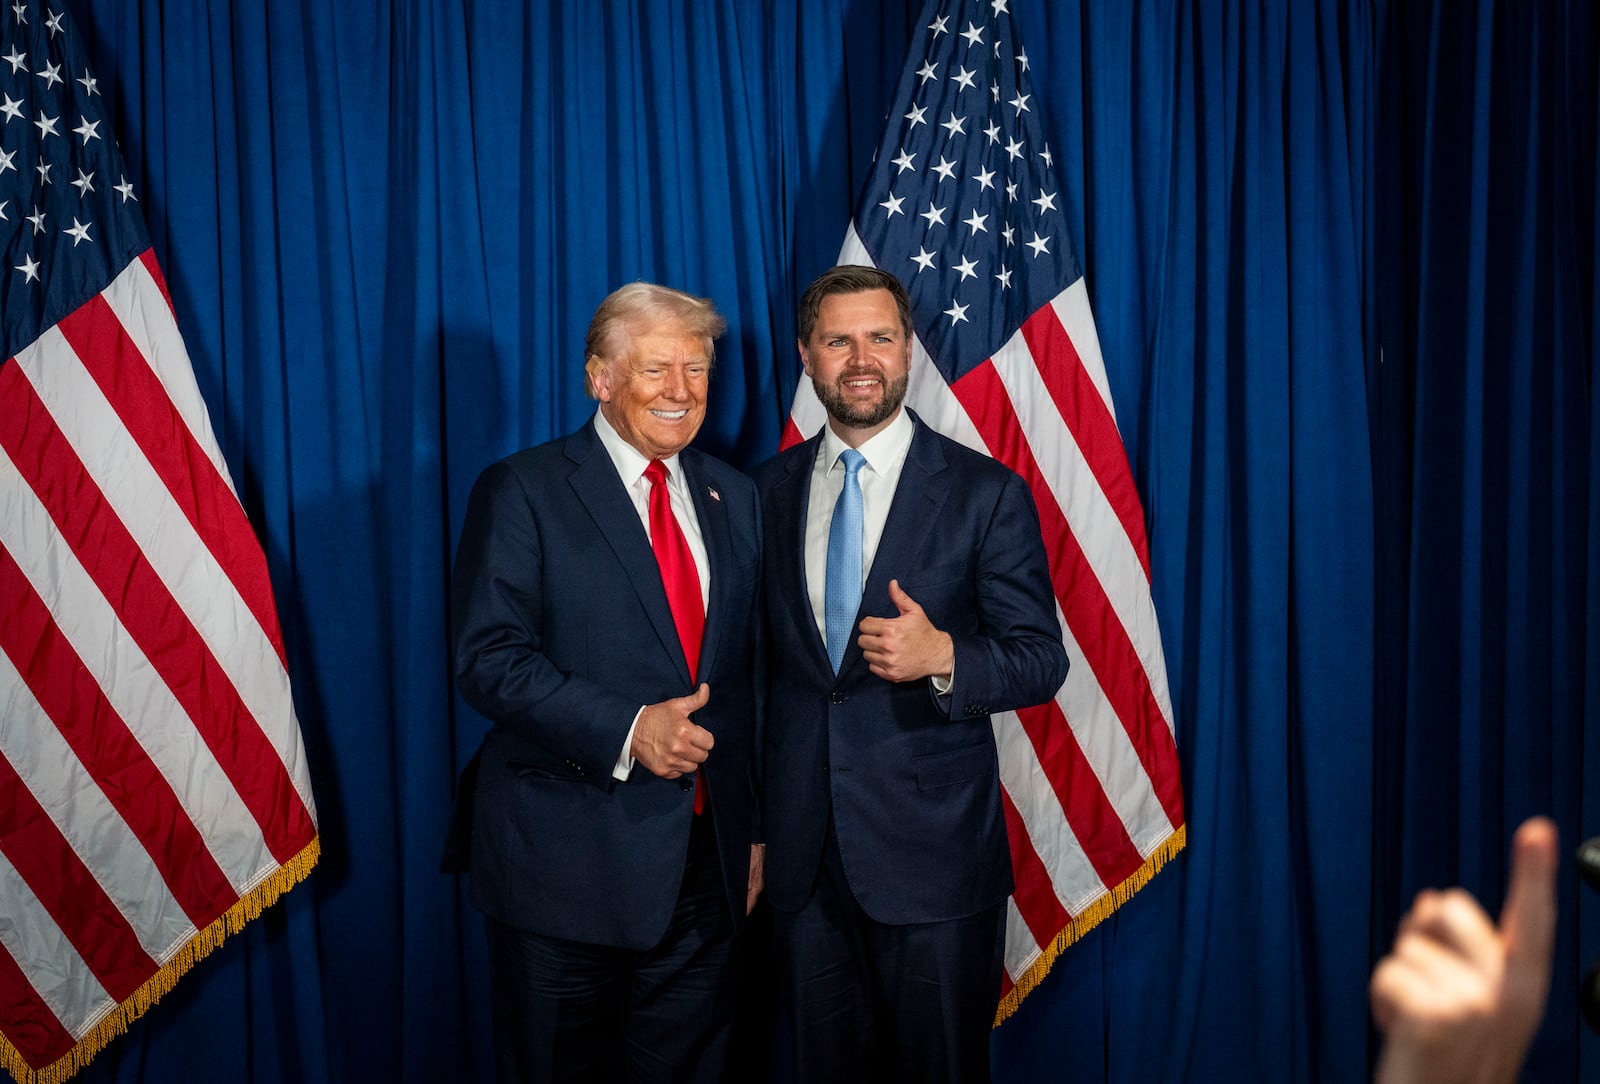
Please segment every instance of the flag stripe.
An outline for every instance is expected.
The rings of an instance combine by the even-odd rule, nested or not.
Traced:
[[[1034,847],[1010,793],[1002,788],[1003,810],[1005,816],[1016,885],[1012,898],[1018,913],[1037,942],[1046,943],[1070,920],[1070,916],[1051,890],[1051,882],[1041,857]]]
[[[103,393],[193,529],[232,584],[271,644],[281,668],[286,665],[263,554],[230,486],[210,460],[141,353],[106,300],[96,296],[58,323],[58,328]],[[130,270],[143,268],[137,260],[129,265]]]
[[[251,716],[266,722],[292,713],[287,678],[279,653],[211,550],[201,543],[171,489],[128,430],[65,336],[52,328],[15,359],[90,476],[103,481],[105,501],[224,669]],[[277,757],[295,773],[296,788],[309,805],[309,783],[299,762],[299,741],[293,728],[271,728]],[[229,495],[233,513],[240,511]]]
[[[170,687],[258,823],[275,858],[281,863],[293,857],[315,834],[310,818],[280,759],[241,700],[232,681],[181,610],[25,379],[20,364],[0,367],[0,400],[14,407],[0,415],[0,444],[44,503],[75,554],[108,599],[140,650]]]
[[[1055,698],[1103,792],[1117,813],[1136,849],[1146,857],[1171,833],[1171,827],[1148,776],[1143,771],[1127,731],[1120,724],[1114,710],[1088,665],[1073,665]],[[1063,635],[1069,658],[1082,662],[1083,654],[1069,628]]]
[[[7,945],[4,928],[0,928],[0,1016],[6,1021],[5,1036],[31,1065],[51,1064],[70,1051],[77,1039],[66,1029],[27,978]],[[5,872],[0,870],[0,897],[5,893]]]
[[[0,597],[15,600],[0,627],[0,650],[10,657],[45,717],[37,732],[46,739],[57,730],[158,868],[161,876],[193,926],[204,928],[238,897],[164,777],[134,739],[61,631],[9,552],[0,547]],[[87,788],[77,801],[98,803]]]
[[[1053,702],[1020,710],[1016,713],[1036,752],[1045,777],[1060,800],[1074,837],[1079,841],[1104,886],[1116,885],[1143,862],[1087,760],[1059,706]]]
[[[159,675],[148,665],[102,593],[76,559],[35,494],[24,483],[8,455],[0,449],[0,544],[15,558],[32,587],[51,610],[54,623],[120,717],[178,795],[191,822],[204,833],[208,846],[237,892],[256,882],[272,862],[259,827],[194,727],[170,725],[173,719],[183,719],[183,710]],[[0,413],[12,405],[0,399]]]
[[[69,845],[116,912],[123,917],[142,950],[153,959],[194,934],[194,928],[175,899],[167,892],[143,847],[94,780],[80,764],[13,665],[12,655],[0,653],[0,688],[5,689],[6,725],[0,732],[0,753],[63,840]],[[53,972],[46,967],[32,979],[47,982]],[[129,886],[153,884],[153,890],[135,891]]]
[[[117,908],[6,757],[0,755],[0,792],[8,795],[9,801],[0,804],[0,849],[108,993],[118,1001],[131,995],[156,969],[155,961],[146,953],[127,917]]]
[[[1119,514],[1100,487],[1086,454],[1083,434],[1057,414],[1042,372],[1053,367],[1038,361],[1020,332],[993,356],[993,366],[1041,476],[1116,616],[1133,639],[1147,643],[1155,622],[1146,563],[1119,523]],[[1158,651],[1153,659],[1139,655],[1145,681],[1154,687],[1156,676],[1164,672]],[[1158,694],[1164,721],[1170,730],[1170,709]]]
[[[1083,902],[1104,891],[1106,884],[1075,833],[1061,799],[1046,770],[1034,741],[1016,712],[1006,712],[994,718],[1001,780],[1032,846],[1051,872],[1051,890],[1068,916]],[[1019,883],[1026,874],[1019,870],[1017,876]]]
[[[1044,481],[1016,423],[1011,403],[990,362],[970,371],[953,389],[995,456],[1022,476],[1033,492],[1040,512],[1056,594],[1086,661],[1113,706],[1155,788],[1169,822],[1175,826],[1183,821],[1181,787],[1174,755],[1173,738],[1146,679],[1140,658]]]
[[[1041,381],[1070,433],[1096,483],[1096,489],[1108,501],[1140,563],[1147,583],[1149,579],[1149,558],[1141,508],[1114,419],[1088,373],[1074,345],[1052,307],[1046,305],[1024,321],[1021,330]]]

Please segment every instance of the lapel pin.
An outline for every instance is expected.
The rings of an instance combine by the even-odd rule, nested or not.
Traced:
[[[717,490],[708,486],[707,491],[708,495],[714,500],[721,502],[721,497]]]

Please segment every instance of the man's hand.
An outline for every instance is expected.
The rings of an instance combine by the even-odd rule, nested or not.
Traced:
[[[630,753],[633,757],[655,775],[669,779],[676,779],[697,769],[707,758],[714,744],[714,737],[710,732],[694,723],[690,715],[706,705],[709,699],[709,686],[702,683],[693,695],[674,698],[642,708],[634,730]]]
[[[901,682],[937,676],[948,678],[954,667],[953,643],[949,635],[934,627],[918,604],[899,588],[898,580],[890,580],[889,593],[899,612],[899,616],[891,619],[867,617],[860,624],[859,642],[871,673],[890,681]]]
[[[1557,831],[1549,819],[1533,818],[1521,825],[1513,841],[1510,883],[1497,928],[1469,894],[1459,889],[1421,892],[1400,925],[1394,949],[1375,969],[1369,986],[1374,1017],[1386,1040],[1374,1078],[1382,1084],[1471,1081],[1492,1084],[1515,1081],[1528,1045],[1542,1017],[1549,983],[1556,918]]]
[[[747,915],[752,911],[759,896],[764,886],[764,844],[751,844],[750,863],[747,886]]]

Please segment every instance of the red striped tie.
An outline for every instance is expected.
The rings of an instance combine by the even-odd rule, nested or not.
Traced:
[[[671,506],[666,467],[659,461],[650,461],[644,473],[650,482],[649,519],[652,547],[659,566],[668,601],[692,681],[696,676],[705,620],[699,575],[685,536]],[[703,811],[705,799],[704,772],[696,772],[694,811],[697,815]]]

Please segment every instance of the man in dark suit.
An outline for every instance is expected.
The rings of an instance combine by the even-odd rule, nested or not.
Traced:
[[[893,276],[868,267],[835,267],[807,288],[799,312],[799,350],[829,422],[817,435],[757,468],[765,544],[764,581],[770,674],[763,758],[767,894],[772,905],[780,994],[792,1019],[795,1079],[802,1082],[871,1080],[987,1081],[988,1037],[1001,987],[1005,902],[1013,884],[990,713],[1044,702],[1058,691],[1067,669],[1034,502],[1022,481],[1006,467],[933,432],[902,407],[911,361],[912,330],[906,293]]]
[[[586,340],[586,377],[599,412],[576,433],[514,455],[486,469],[472,491],[453,579],[454,668],[463,698],[494,723],[480,753],[471,831],[472,901],[486,914],[498,1074],[501,1081],[714,1081],[722,1079],[731,1028],[732,939],[761,886],[760,852],[752,845],[756,611],[760,538],[754,489],[747,477],[688,446],[704,419],[714,340],[725,325],[707,300],[637,282],[612,293],[597,310]]]

